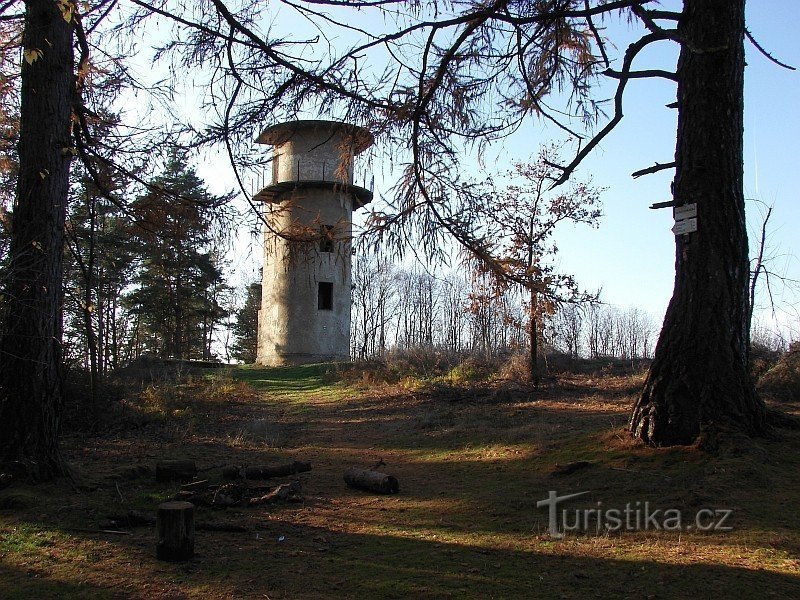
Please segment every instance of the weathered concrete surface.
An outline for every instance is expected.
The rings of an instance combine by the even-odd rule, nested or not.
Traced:
[[[261,309],[259,313],[257,362],[266,366],[342,360],[349,358],[351,298],[351,220],[355,194],[345,188],[334,186],[302,185],[303,180],[319,181],[338,172],[346,175],[342,183],[351,182],[354,153],[364,148],[355,143],[351,129],[341,129],[341,124],[313,121],[293,125],[287,140],[286,132],[277,127],[268,129],[259,139],[276,145],[274,151],[279,162],[273,173],[273,185],[288,181],[298,182],[290,191],[271,196],[272,202],[267,205],[264,244],[264,260]],[[326,252],[318,237],[307,242],[284,239],[281,235],[314,237],[323,226],[332,227],[332,252]],[[332,304],[329,310],[318,306],[319,282],[332,283]]]

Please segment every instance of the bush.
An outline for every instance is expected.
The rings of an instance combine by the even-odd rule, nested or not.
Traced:
[[[795,402],[800,401],[800,344],[794,343],[790,348],[758,381],[758,388],[760,392],[769,396],[776,400],[781,401]]]

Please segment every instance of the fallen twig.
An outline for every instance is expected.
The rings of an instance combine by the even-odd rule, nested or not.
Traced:
[[[118,535],[129,535],[132,533],[125,531],[114,530],[106,529],[99,529],[77,528],[70,528],[65,530],[69,532],[80,533],[88,533]]]

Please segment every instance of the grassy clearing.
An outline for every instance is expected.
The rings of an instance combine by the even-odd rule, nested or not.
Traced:
[[[451,367],[410,381],[319,365],[277,369],[244,368],[185,379],[179,386],[155,382],[120,412],[103,436],[69,435],[64,450],[82,475],[82,489],[64,483],[0,491],[0,598],[462,598],[752,598],[800,596],[800,539],[796,510],[800,503],[800,433],[782,431],[780,439],[739,441],[716,457],[692,448],[655,450],[631,444],[623,429],[640,376],[598,373],[559,376],[535,392],[488,379],[470,367],[454,373]],[[219,511],[199,508],[197,520],[246,525],[247,533],[197,532],[197,559],[184,565],[155,561],[153,528],[138,528],[125,535],[98,534],[98,525],[109,515],[131,509],[150,510],[177,491],[178,485],[156,484],[149,475],[130,480],[132,465],[151,465],[162,457],[188,457],[208,468],[222,463],[255,464],[295,459],[312,461],[313,471],[300,475],[305,503]],[[570,511],[648,501],[653,508],[675,508],[692,517],[701,509],[731,508],[733,531],[704,533],[692,529],[676,532],[573,533],[558,541],[548,536],[547,512],[535,506],[549,491],[590,493],[565,505]],[[375,496],[348,489],[341,478],[349,465],[369,466],[381,460],[402,485],[399,496]],[[553,473],[580,460],[586,465],[562,476]],[[782,405],[798,413],[797,404]]]

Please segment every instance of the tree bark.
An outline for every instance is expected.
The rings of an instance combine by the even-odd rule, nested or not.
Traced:
[[[393,476],[376,471],[367,469],[362,469],[353,467],[347,470],[344,475],[344,480],[349,487],[370,491],[381,494],[394,494],[399,492],[399,484],[397,479]]]
[[[176,501],[161,503],[157,510],[157,559],[165,561],[183,561],[190,560],[194,555],[195,536],[194,505],[188,502]]]
[[[23,38],[26,60],[22,60],[20,128],[18,147],[20,168],[14,208],[10,258],[4,292],[6,300],[0,333],[0,466],[34,480],[48,479],[64,471],[58,447],[58,440],[62,403],[61,345],[62,327],[62,261],[71,151],[71,103],[76,92],[73,66],[72,23],[67,23],[53,0],[27,0]]]
[[[744,0],[685,0],[679,31],[683,44],[678,64],[678,127],[676,151],[676,176],[672,190],[677,204],[697,203],[698,232],[676,237],[676,273],[674,290],[644,389],[632,412],[629,428],[635,437],[653,446],[691,444],[703,434],[732,428],[756,435],[763,428],[765,410],[748,373],[749,304],[748,293],[749,266],[743,187],[743,152]]]

